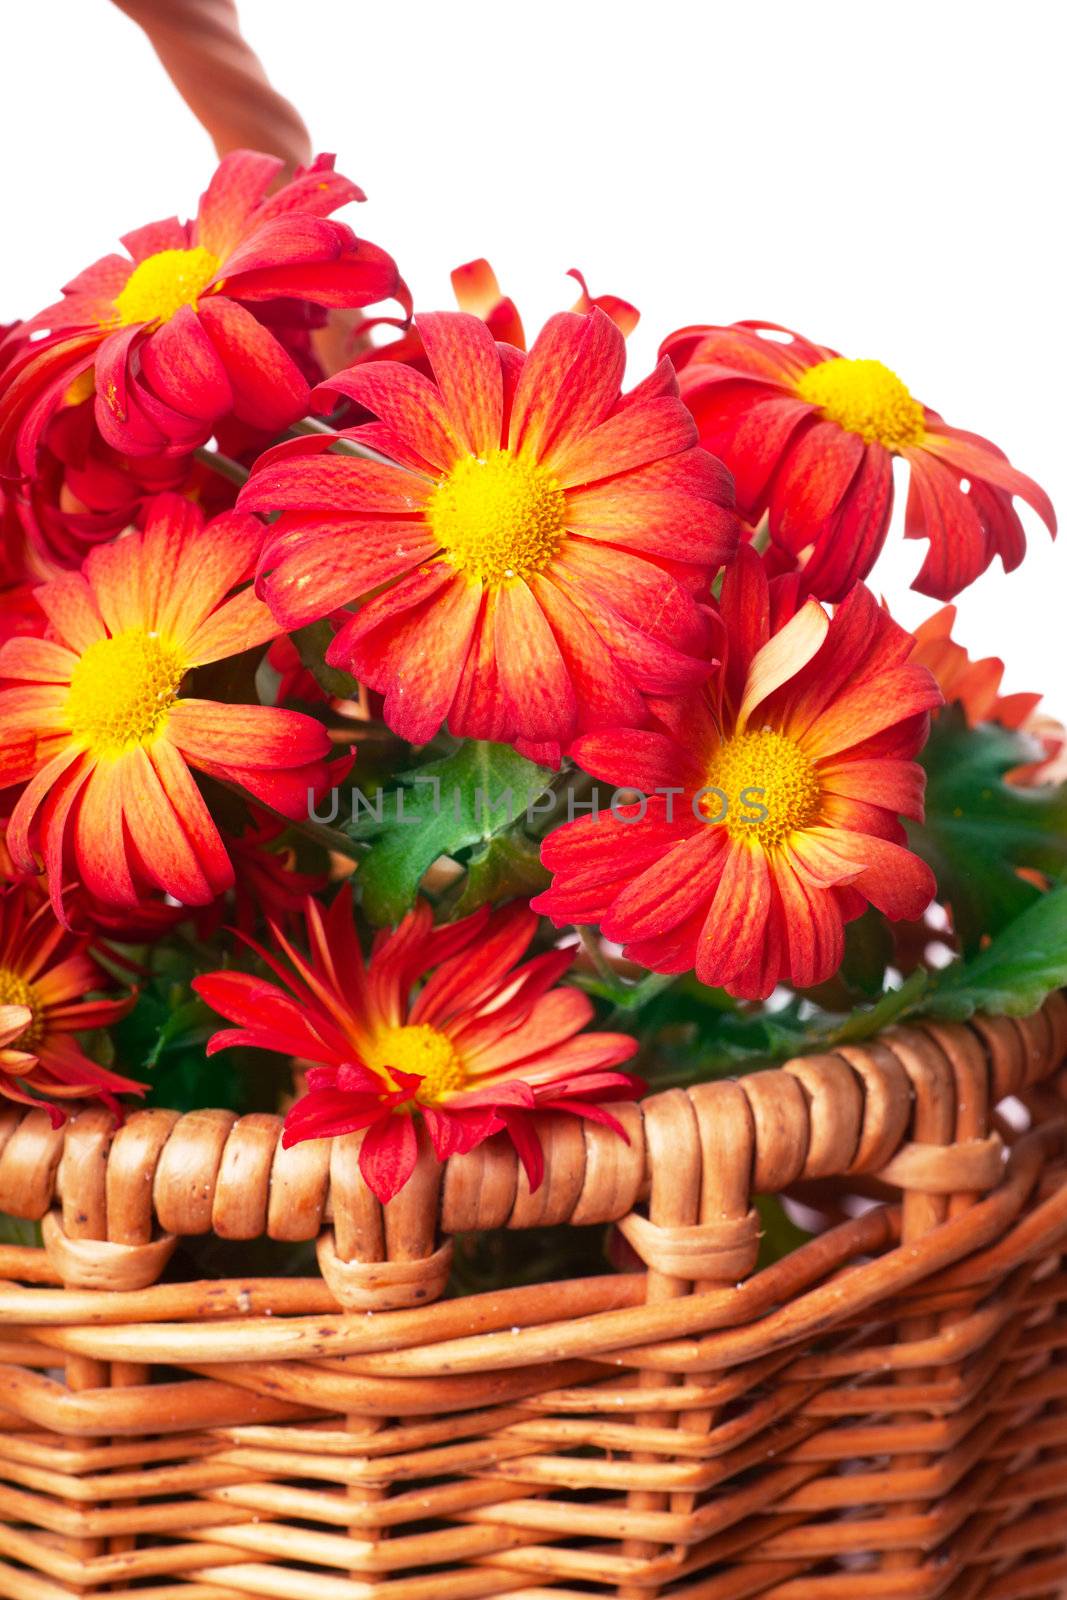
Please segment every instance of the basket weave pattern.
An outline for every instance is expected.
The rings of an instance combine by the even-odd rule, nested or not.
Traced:
[[[230,1600],[237,1594],[297,1600],[465,1600],[480,1596],[704,1600],[1050,1600],[1067,1593],[1067,1332],[1065,1110],[1058,1077],[1067,1053],[1067,999],[1055,994],[1033,1018],[916,1027],[736,1081],[670,1091],[623,1110],[631,1141],[562,1117],[546,1130],[547,1178],[532,1195],[510,1151],[493,1142],[440,1168],[425,1154],[412,1181],[384,1211],[358,1178],[354,1138],[281,1149],[276,1117],[140,1111],[116,1134],[106,1116],[89,1110],[55,1133],[42,1113],[0,1117],[0,1210],[43,1219],[43,1250],[0,1246],[0,1594],[22,1600],[106,1593],[114,1600]],[[442,1298],[456,1232],[615,1221],[642,1270],[462,1298]],[[178,1236],[212,1232],[224,1239],[316,1240],[322,1277],[179,1282],[169,1261]],[[793,1255],[756,1272],[759,1226],[752,1196],[788,1192],[823,1214],[825,1229]]]

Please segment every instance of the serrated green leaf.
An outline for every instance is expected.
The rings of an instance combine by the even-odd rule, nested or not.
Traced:
[[[551,874],[542,866],[538,846],[519,829],[511,828],[491,838],[485,846],[472,854],[467,862],[467,871],[460,894],[450,909],[452,915],[457,918],[468,914],[485,904],[493,904],[517,896],[531,897],[547,887]]]
[[[1006,773],[1035,759],[1035,745],[1025,736],[990,723],[969,729],[959,707],[951,706],[937,716],[921,760],[927,774],[926,821],[909,827],[912,848],[930,864],[937,878],[940,896],[951,906],[953,923],[965,954],[977,950],[983,937],[996,934],[1036,900],[1041,891],[1018,875],[1018,868],[1035,869],[1057,878],[1067,869],[1067,786],[1020,787],[1004,782]]]
[[[978,1011],[1019,1016],[1034,1013],[1052,990],[1067,985],[1067,885],[1058,885],[1031,904],[981,952],[966,962],[956,963],[940,972],[919,1010],[920,1014],[963,1021]]]
[[[473,740],[464,742],[449,756],[398,775],[398,786],[377,797],[372,814],[365,810],[345,828],[351,838],[371,844],[357,875],[364,911],[371,922],[380,925],[396,923],[412,905],[425,872],[440,856],[454,857],[473,847],[480,854],[496,836],[510,830],[547,788],[554,774],[519,755],[509,746]]]

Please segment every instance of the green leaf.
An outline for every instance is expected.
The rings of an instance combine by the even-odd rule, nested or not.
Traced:
[[[917,968],[900,987],[888,990],[871,1006],[859,1007],[843,1020],[832,1024],[821,1032],[813,1035],[813,1042],[826,1049],[838,1044],[857,1042],[868,1038],[914,1011],[931,985],[931,974],[922,968]]]
[[[754,1070],[804,1052],[809,1034],[802,1014],[808,1009],[798,998],[773,1010],[746,1005],[731,998],[723,990],[705,987],[691,975],[679,979],[659,978],[658,984],[671,986],[634,1003],[641,1008],[633,1022],[624,1017],[623,1026],[642,1037],[649,1075],[655,1087],[682,1086]],[[633,986],[636,997],[649,981]]]
[[[364,911],[371,922],[380,925],[395,923],[412,905],[425,872],[441,856],[457,858],[470,849],[480,857],[499,834],[512,833],[527,810],[547,789],[553,773],[521,757],[510,746],[466,740],[451,755],[398,775],[398,786],[377,796],[371,813],[366,809],[345,827],[351,838],[371,843],[357,874]],[[481,863],[484,884],[489,863]]]
[[[472,854],[467,863],[467,872],[460,895],[450,907],[451,915],[456,918],[469,914],[484,904],[494,904],[514,897],[531,897],[547,887],[551,876],[541,863],[538,846],[516,826],[491,838],[486,845]]]
[[[1060,884],[1039,898],[994,938],[986,948],[970,960],[950,965],[937,975],[930,992],[919,1009],[922,1014],[963,1021],[976,1012],[1022,1016],[1034,1013],[1052,990],[1067,985],[1067,885]]]
[[[569,977],[569,981],[592,996],[609,1002],[620,1012],[637,1012],[648,1006],[667,990],[676,985],[677,981],[674,975],[665,975],[649,972],[642,978],[629,982],[615,975],[609,977],[598,973],[574,972]]]
[[[839,977],[846,989],[852,994],[869,997],[881,995],[884,986],[886,970],[892,963],[894,954],[892,934],[885,918],[870,905],[859,918],[847,924],[845,931],[845,953]]]
[[[977,950],[983,936],[996,934],[1036,900],[1041,891],[1017,875],[1023,866],[1059,878],[1067,867],[1067,786],[1018,787],[1005,782],[1006,773],[1035,759],[1035,745],[1025,736],[990,723],[968,728],[960,708],[953,705],[937,716],[921,760],[927,772],[926,821],[909,829],[912,848],[934,869],[941,898],[951,906],[953,922],[965,954]]]
[[[146,1103],[183,1111],[217,1105],[236,1110],[240,1099],[233,1061],[224,1056],[208,1060],[205,1049],[207,1040],[219,1025],[219,1018],[195,997],[190,997],[186,983],[162,972],[145,984],[131,1013],[114,1026],[112,1034],[117,1060],[125,1071],[149,1084]]]

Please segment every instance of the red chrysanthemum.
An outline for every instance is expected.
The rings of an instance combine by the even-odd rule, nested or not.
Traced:
[[[32,872],[37,835],[58,914],[67,861],[90,894],[107,903],[135,907],[146,890],[162,890],[186,904],[205,904],[234,881],[231,863],[189,767],[236,784],[287,816],[305,814],[308,792],[327,784],[330,743],[321,724],[297,712],[262,706],[222,704],[181,693],[192,670],[262,644],[278,631],[272,615],[247,584],[263,531],[254,518],[228,512],[207,525],[190,502],[166,494],[150,507],[145,528],[92,551],[80,574],[67,574],[38,588],[36,598],[50,622],[50,638],[13,638],[0,647],[0,677],[11,685],[0,690],[0,786],[26,784],[12,811],[6,839],[17,869]]]
[[[335,636],[326,658],[385,696],[385,721],[404,738],[423,743],[446,722],[454,735],[516,743],[550,757],[579,732],[647,718],[646,696],[682,693],[709,671],[709,623],[702,602],[712,575],[734,551],[737,535],[728,477],[718,462],[695,446],[694,422],[678,399],[669,362],[625,397],[620,391],[626,344],[609,317],[598,311],[553,316],[527,356],[494,340],[483,322],[464,313],[441,313],[416,319],[437,382],[404,364],[381,362],[357,366],[328,380],[322,389],[344,395],[381,418],[340,436],[388,455],[389,463],[327,452],[335,436],[291,441],[264,455],[238,500],[245,509],[282,513],[267,531],[258,588],[284,627],[296,627],[354,600],[365,601]]]
[[[575,988],[554,988],[573,960],[573,951],[552,950],[522,962],[539,922],[525,903],[516,902],[491,914],[486,908],[454,924],[434,928],[432,909],[421,900],[394,931],[380,933],[365,964],[353,920],[350,895],[342,891],[325,914],[313,900],[306,907],[311,960],[304,959],[276,928],[283,961],[262,952],[281,984],[236,972],[218,972],[193,980],[200,997],[237,1027],[214,1035],[208,1053],[233,1045],[249,1045],[320,1063],[307,1073],[308,1090],[286,1117],[284,1144],[367,1129],[360,1151],[360,1171],[383,1203],[404,1186],[418,1155],[414,1113],[422,1116],[438,1159],[469,1150],[499,1131],[508,1134],[535,1189],[542,1179],[543,1163],[534,1114],[539,1110],[571,1112],[623,1131],[601,1102],[634,1099],[645,1087],[638,1077],[612,1070],[635,1053],[636,1041],[623,1034],[581,1032],[594,1013],[587,997]]]
[[[158,493],[173,491],[189,495],[208,515],[231,507],[237,491],[221,477],[190,455],[124,456],[107,445],[96,429],[92,399],[73,405],[63,405],[52,417],[41,439],[34,477],[10,488],[10,502],[20,544],[24,543],[26,561],[40,580],[64,570],[78,570],[90,550],[140,521],[146,504]]]
[[[89,940],[71,934],[59,924],[32,880],[23,880],[0,891],[0,1098],[48,1110],[55,1127],[64,1120],[64,1113],[54,1101],[96,1098],[114,1107],[116,1094],[143,1094],[145,1086],[111,1071],[89,1058],[77,1042],[76,1033],[110,1026],[130,1010],[132,998],[86,998],[91,992],[105,989],[109,980],[90,954]]]
[[[908,661],[914,642],[858,585],[830,619],[816,600],[801,601],[796,578],[768,579],[755,553],[744,549],[723,580],[722,606],[724,669],[699,696],[664,708],[661,730],[618,730],[579,739],[571,752],[582,769],[621,789],[642,791],[645,799],[558,828],[542,844],[542,861],[555,875],[552,886],[531,903],[557,922],[595,923],[639,964],[667,974],[694,969],[700,981],[744,998],[764,998],[783,979],[805,989],[835,973],[843,957],[843,926],[871,903],[891,919],[918,917],[936,889],[930,869],[906,849],[899,816],[921,817],[924,774],[912,759],[923,743],[928,712],[941,698],[929,671]]]
[[[235,870],[232,923],[242,933],[251,933],[263,918],[284,928],[301,921],[309,897],[324,890],[328,881],[327,873],[300,871],[294,849],[282,840],[286,824],[255,807],[251,807],[251,820],[241,834],[228,836],[228,848]],[[203,913],[198,920],[201,938],[208,936],[203,918],[213,913]],[[216,926],[226,919],[221,906],[216,921]]]
[[[122,239],[130,256],[108,255],[75,278],[63,291],[63,298],[14,331],[15,350],[3,374],[0,398],[0,466],[32,477],[43,428],[59,406],[96,394],[95,417],[106,444],[129,455],[186,452],[208,440],[220,420],[229,416],[272,435],[305,413],[309,390],[306,377],[273,328],[322,318],[318,308],[360,306],[389,297],[399,285],[392,259],[328,215],[343,204],[364,198],[356,186],[332,170],[332,157],[321,157],[272,194],[267,193],[284,166],[277,158],[237,150],[224,157],[201,200],[196,220],[184,225],[175,218],[145,226]]]
[[[938,414],[915,400],[898,377],[879,361],[847,359],[770,323],[743,322],[724,327],[689,327],[670,336],[661,348],[679,367],[682,394],[698,422],[701,442],[724,461],[735,477],[739,513],[753,525],[767,513],[772,558],[781,570],[801,570],[807,592],[835,601],[869,573],[885,541],[893,505],[892,458],[902,456],[910,470],[905,536],[929,539],[929,551],[913,587],[936,598],[949,599],[982,573],[997,554],[1010,572],[1025,554],[1025,534],[1012,502],[1015,495],[1028,502],[1055,535],[1055,515],[1049,499],[1034,481],[1015,470],[996,446],[977,435],[948,426]]]

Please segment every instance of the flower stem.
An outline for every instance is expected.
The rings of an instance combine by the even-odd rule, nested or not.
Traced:
[[[598,976],[610,984],[618,984],[618,977],[602,950],[599,938],[592,928],[584,925],[575,925],[581,946]]]
[[[250,475],[248,470],[235,461],[220,452],[202,446],[193,451],[197,461],[238,487],[242,487],[247,481]]]
[[[296,435],[318,436],[325,435],[333,435],[333,443],[329,448],[367,460],[394,466],[397,464],[383,454],[352,439],[338,434],[334,428],[313,418],[306,417],[290,425],[290,433]]]
[[[765,515],[759,523],[753,532],[750,544],[757,554],[764,554],[770,545],[769,520]]]

